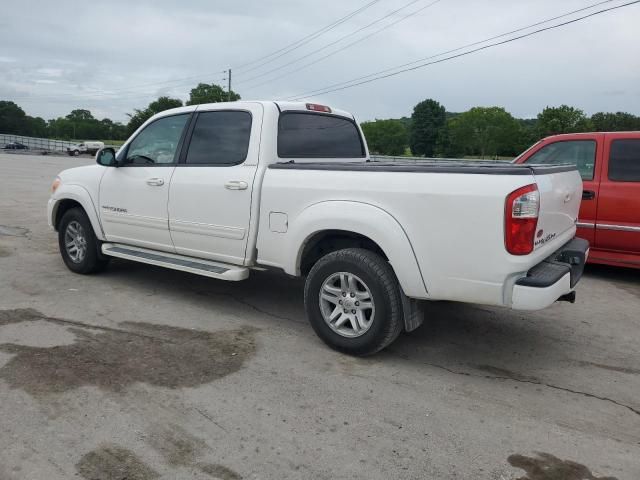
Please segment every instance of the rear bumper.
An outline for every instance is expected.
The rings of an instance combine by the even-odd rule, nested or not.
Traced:
[[[512,308],[518,310],[537,310],[546,308],[563,296],[572,292],[582,275],[589,251],[589,244],[585,239],[574,238],[543,261],[529,270],[526,276],[516,281],[512,294]]]

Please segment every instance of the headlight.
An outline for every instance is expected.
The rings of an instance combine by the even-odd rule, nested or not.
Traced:
[[[61,184],[61,180],[60,177],[56,177],[52,184],[51,188],[52,194],[55,193],[58,188]]]

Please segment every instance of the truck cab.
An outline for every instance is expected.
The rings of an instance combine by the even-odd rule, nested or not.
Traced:
[[[640,268],[640,132],[617,132],[613,133],[584,133],[557,135],[545,138],[531,147],[515,160],[517,164],[545,164],[549,165],[571,163],[577,166],[583,181],[582,201],[577,226],[577,235],[589,241],[591,248],[588,262],[635,268]]]

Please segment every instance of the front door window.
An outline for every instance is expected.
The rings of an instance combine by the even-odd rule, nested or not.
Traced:
[[[165,165],[175,163],[177,156],[178,145],[189,116],[188,114],[181,114],[164,117],[157,120],[145,127],[134,139],[130,144],[126,153],[125,165]]]

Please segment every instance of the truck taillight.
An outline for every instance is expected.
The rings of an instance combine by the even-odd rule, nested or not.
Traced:
[[[505,204],[505,245],[508,252],[514,255],[525,255],[533,252],[538,219],[540,202],[540,196],[536,184],[531,184],[518,189],[508,195]]]

